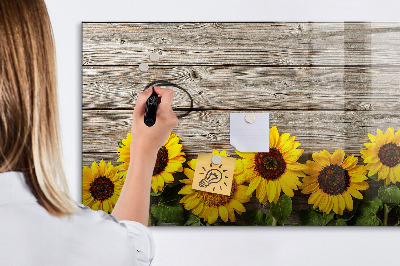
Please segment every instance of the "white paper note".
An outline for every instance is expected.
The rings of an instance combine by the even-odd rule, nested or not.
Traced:
[[[269,113],[230,113],[230,144],[235,147],[235,149],[241,152],[269,152]],[[252,123],[246,122],[246,114],[247,115],[253,115],[255,119],[247,119],[249,121],[253,121]]]

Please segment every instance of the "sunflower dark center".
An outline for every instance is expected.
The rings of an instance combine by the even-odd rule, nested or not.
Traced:
[[[400,163],[400,147],[398,146],[393,143],[388,143],[384,145],[379,149],[378,156],[379,158],[382,163],[383,164],[389,167],[395,167],[396,165]]]
[[[156,163],[153,172],[153,176],[154,176],[162,172],[166,167],[168,163],[168,151],[166,147],[164,146],[162,146],[158,151]]]
[[[90,184],[90,188],[89,190],[92,196],[95,200],[103,201],[110,198],[113,195],[114,191],[114,185],[110,179],[106,177],[102,176],[97,178]]]
[[[324,167],[320,172],[318,177],[319,187],[326,193],[332,195],[336,195],[341,194],[349,187],[350,181],[350,177],[347,170],[346,170],[341,166],[335,164]]]
[[[199,191],[198,194],[201,201],[202,202],[206,205],[210,207],[218,207],[224,205],[228,203],[235,193],[237,189],[237,184],[233,181],[232,183],[231,192],[230,196],[223,195]]]
[[[265,153],[257,153],[255,157],[255,168],[258,173],[264,178],[268,180],[274,180],[278,178],[285,172],[286,168],[286,163],[282,155],[277,149],[273,148],[271,148],[269,152]]]

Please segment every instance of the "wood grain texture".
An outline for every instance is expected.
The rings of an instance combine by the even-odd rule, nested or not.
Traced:
[[[400,112],[345,111],[300,111],[270,111],[270,126],[277,126],[280,132],[288,132],[303,144],[299,147],[304,149],[306,154],[325,149],[332,151],[340,148],[348,153],[357,154],[364,148],[363,143],[368,141],[368,133],[376,133],[376,127],[385,130],[388,126],[400,125]],[[183,118],[173,132],[182,138],[182,142],[185,152],[193,154],[200,152],[209,152],[213,149],[225,149],[233,154],[234,148],[230,145],[229,134],[229,112],[213,110],[211,111],[196,111]],[[125,138],[130,129],[132,112],[128,110],[86,110],[83,114],[83,152],[116,152],[118,141]]]
[[[227,64],[240,65],[339,65],[363,65],[367,64],[382,65],[400,65],[400,23],[225,23],[82,23],[83,36],[82,65],[137,65],[142,62],[149,62],[148,56],[150,52],[156,52],[160,54],[160,60],[155,64],[150,62],[150,66],[157,65],[223,65]]]
[[[137,96],[149,82],[159,79],[166,79],[182,86],[190,93],[194,101],[194,108],[202,110],[213,109],[273,109],[277,110],[288,109],[311,110],[315,109],[334,110],[380,110],[387,111],[391,110],[400,111],[400,68],[386,67],[371,68],[367,67],[272,67],[246,66],[158,66],[154,67],[148,72],[141,72],[135,67],[83,67],[83,109],[133,109]],[[175,89],[176,93],[173,104],[173,108],[187,108],[191,105],[188,95],[179,89]]]

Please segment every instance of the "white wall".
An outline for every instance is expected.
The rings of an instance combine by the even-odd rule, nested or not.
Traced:
[[[67,1],[46,0],[52,21],[56,40],[59,80],[59,90],[64,158],[69,185],[75,200],[81,201],[81,21],[122,21],[131,22],[154,21],[373,21],[400,21],[400,1],[342,0],[331,1],[323,0],[294,1],[281,0],[259,1],[249,0],[245,1],[233,0],[172,1],[92,0],[71,0]],[[372,228],[306,228],[302,227],[290,228],[181,228],[152,228],[156,242],[156,254],[154,265],[333,265],[379,265],[383,263],[396,265],[400,264],[397,257],[399,232],[397,228],[378,229]]]

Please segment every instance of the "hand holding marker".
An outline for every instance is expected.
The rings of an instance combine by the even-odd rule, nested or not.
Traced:
[[[145,88],[145,90],[151,87],[152,89],[152,93],[147,100],[146,103],[144,118],[144,122],[148,127],[152,127],[156,122],[156,117],[157,109],[159,101],[158,99],[158,95],[154,90],[154,86],[152,85],[165,86],[174,87],[179,89],[185,92],[188,96],[190,100],[190,106],[186,113],[185,113],[177,117],[180,118],[187,116],[191,111],[193,107],[193,100],[191,96],[188,91],[180,86],[166,80],[158,80],[148,84]]]
[[[158,94],[154,91],[154,87],[152,87],[152,93],[147,100],[146,103],[144,118],[144,122],[148,127],[152,127],[154,125],[156,121],[156,117],[158,102]]]

